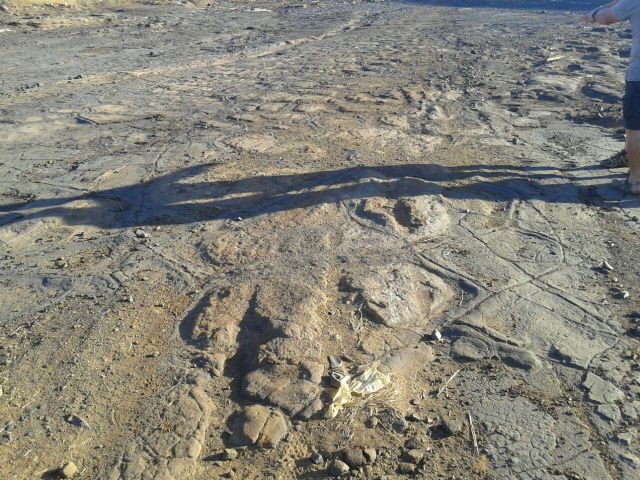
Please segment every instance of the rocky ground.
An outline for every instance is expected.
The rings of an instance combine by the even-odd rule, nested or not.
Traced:
[[[573,5],[548,3],[524,11],[520,2],[491,2],[491,8],[387,3],[346,4],[322,1],[314,4],[220,2],[203,9],[167,5],[96,10],[89,14],[74,10],[0,11],[0,440],[1,477],[11,479],[75,477],[100,479],[323,478],[334,475],[364,478],[603,480],[640,478],[638,419],[640,413],[638,200],[624,191],[624,169],[605,169],[598,163],[622,148],[620,101],[631,36],[626,27],[586,28],[575,25]],[[355,396],[330,418],[336,381],[362,366],[379,372],[388,381],[372,395]]]

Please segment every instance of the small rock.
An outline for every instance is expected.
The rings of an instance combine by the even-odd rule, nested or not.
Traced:
[[[344,462],[340,460],[334,460],[329,467],[328,472],[330,476],[337,477],[348,474],[349,472],[349,466]]]
[[[629,298],[630,294],[628,291],[622,291],[621,293],[621,297],[622,299],[626,299]]]
[[[82,418],[77,415],[73,414],[69,414],[65,419],[67,422],[77,427],[83,428],[90,429],[89,424]]]
[[[408,415],[407,419],[410,421],[418,422],[423,421],[423,418],[418,414],[414,412],[409,415]]]
[[[134,301],[134,299],[132,295],[129,295],[124,297],[120,300],[124,303],[128,303],[132,304]],[[117,331],[116,329],[115,331]]]
[[[424,443],[423,440],[418,437],[412,437],[405,442],[405,447],[409,449],[418,449],[422,447]]]
[[[364,456],[369,463],[373,463],[376,461],[377,457],[377,452],[375,448],[369,447],[370,448],[366,448],[363,450]]]
[[[311,455],[310,459],[312,463],[317,465],[322,463],[325,461],[324,460],[323,456],[319,453],[316,452]]]
[[[438,331],[440,330],[435,329],[431,334],[431,339],[437,342],[442,342],[443,336],[442,338],[442,334]]]
[[[620,421],[622,417],[620,409],[614,404],[601,404],[596,407],[596,412],[605,419],[610,421],[616,423]]]
[[[343,363],[339,356],[329,356],[328,358],[330,366],[331,369],[335,369],[340,368],[340,367]]]
[[[379,419],[376,417],[371,417],[367,422],[367,426],[370,428],[376,428],[379,423]]]
[[[409,428],[409,424],[407,420],[404,418],[396,418],[392,424],[392,428],[395,432],[399,433],[403,433]]]
[[[613,267],[609,264],[607,260],[603,260],[600,266],[601,269],[607,271],[613,271]]]
[[[582,384],[588,391],[588,396],[590,400],[596,403],[612,403],[617,401],[621,401],[625,399],[625,394],[619,389],[611,383],[592,373],[588,372]]]
[[[139,228],[135,230],[134,233],[138,238],[148,238],[149,236],[149,234],[145,232],[145,231]]]
[[[636,436],[634,432],[629,431],[629,432],[620,433],[615,436],[615,440],[619,443],[626,446],[630,446],[632,444],[635,437]]]
[[[406,451],[404,455],[405,459],[410,463],[414,464],[418,464],[423,459],[425,454],[423,450],[417,449],[412,449],[407,451]]]
[[[60,474],[62,478],[70,478],[74,477],[77,473],[78,472],[78,468],[74,463],[70,461],[63,465],[60,470]]]
[[[226,450],[225,448],[222,458],[225,460],[232,460],[237,458],[238,456],[238,451],[232,448],[227,448]]]
[[[406,462],[401,462],[398,467],[398,472],[402,474],[412,474],[416,471],[416,466],[414,464]]]
[[[343,450],[343,458],[344,462],[352,468],[356,469],[365,466],[367,462],[367,460],[364,455],[362,448],[357,447],[355,448],[347,448]]]
[[[459,419],[455,418],[449,418],[444,420],[441,426],[443,432],[450,436],[455,435],[462,430],[463,426],[463,422]]]
[[[8,421],[4,429],[7,432],[12,432],[15,428],[15,422],[13,421]]]
[[[7,12],[9,11],[9,9],[7,5],[3,4],[4,5],[0,5],[0,11]]]

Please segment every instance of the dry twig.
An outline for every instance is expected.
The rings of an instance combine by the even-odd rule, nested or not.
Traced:
[[[459,369],[455,372],[454,372],[440,389],[437,394],[436,397],[437,398],[443,393],[447,386],[457,375],[460,371],[460,369]]]
[[[473,424],[472,418],[470,412],[467,412],[468,419],[469,423],[470,431],[472,442],[474,449],[476,455],[479,455],[479,450],[476,433]]]

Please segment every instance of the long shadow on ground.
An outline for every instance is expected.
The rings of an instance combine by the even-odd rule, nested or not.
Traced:
[[[550,10],[573,11],[585,12],[600,5],[599,1],[587,0],[413,0],[408,3],[438,6],[460,7],[483,8],[535,10],[543,9]]]
[[[381,196],[389,198],[439,194],[452,199],[479,199],[498,202],[514,200],[540,200],[552,203],[583,203],[593,197],[595,190],[601,187],[607,190],[607,201],[619,201],[626,195],[621,189],[609,188],[614,173],[605,178],[606,173],[596,167],[577,168],[562,172],[553,167],[512,165],[488,165],[482,164],[447,167],[435,164],[411,164],[407,165],[368,167],[362,166],[334,170],[287,175],[254,176],[231,181],[203,181],[199,179],[215,176],[216,165],[197,165],[141,183],[72,197],[39,199],[0,206],[0,227],[39,218],[58,217],[70,225],[92,225],[102,228],[122,228],[143,225],[182,224],[211,220],[245,218],[323,204]],[[572,182],[564,172],[580,174],[580,181],[591,181],[589,186]]]

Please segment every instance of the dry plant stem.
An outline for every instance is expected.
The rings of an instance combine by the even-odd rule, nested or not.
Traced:
[[[470,431],[472,442],[474,449],[476,455],[479,455],[479,448],[478,446],[476,433],[473,425],[473,421],[470,412],[467,412],[468,419],[469,423]]]
[[[443,393],[447,386],[457,375],[460,371],[460,369],[457,370],[457,371],[453,373],[441,388],[438,392],[436,396],[437,399],[442,393]]]

